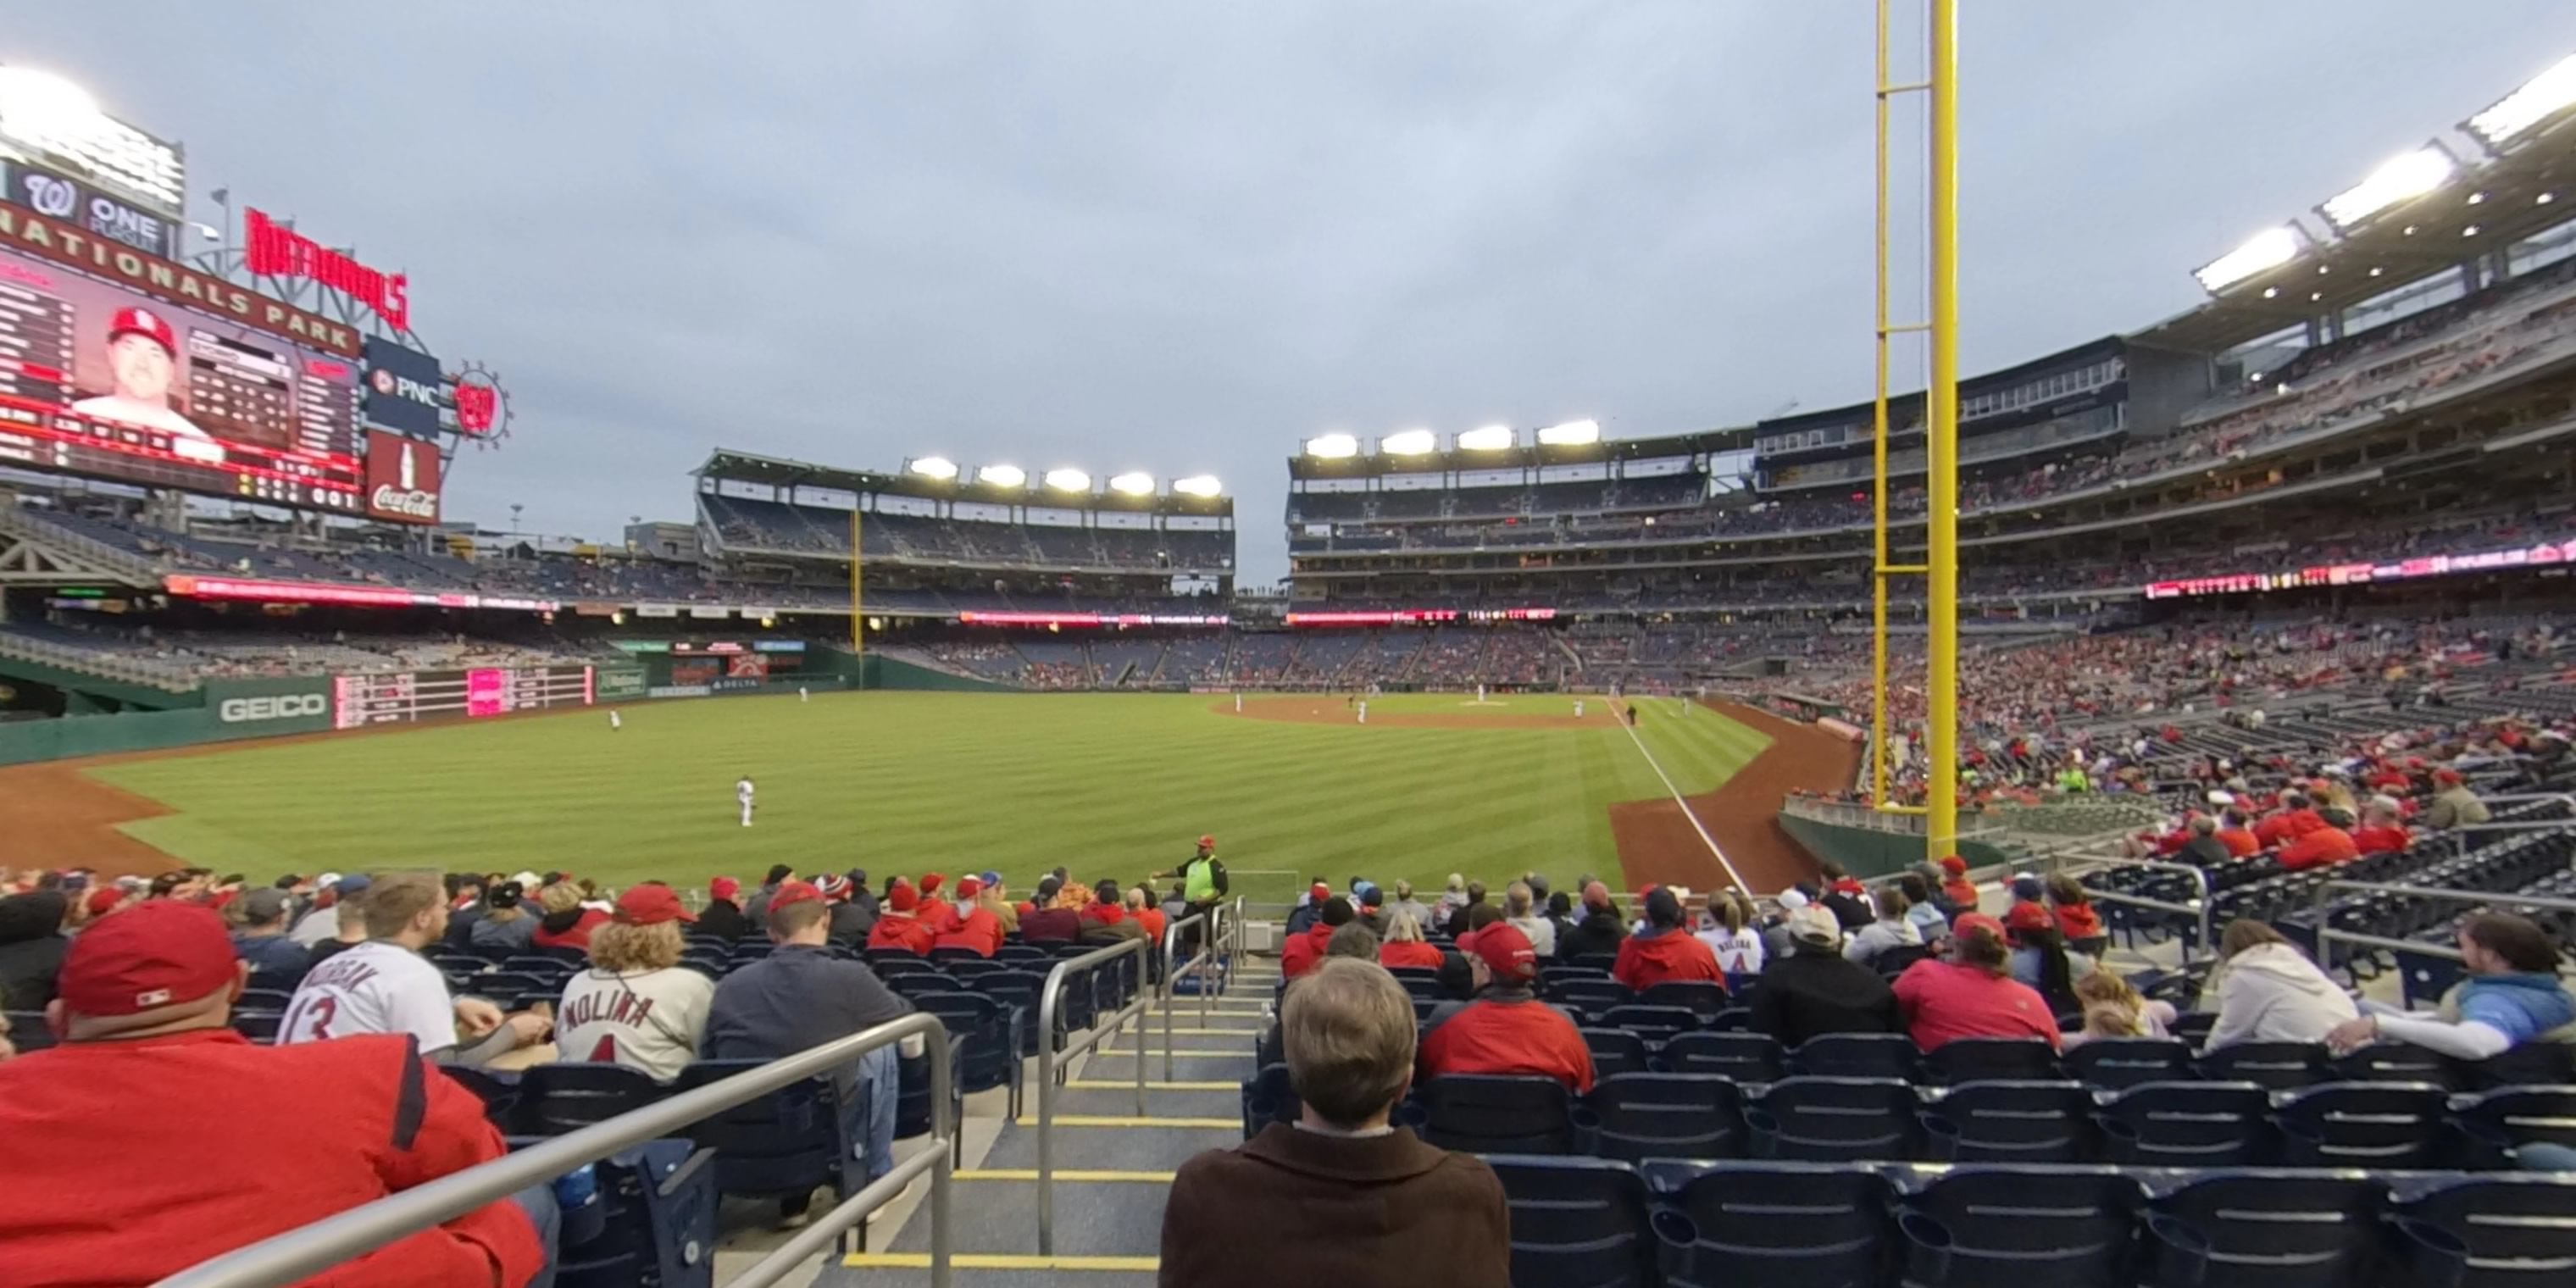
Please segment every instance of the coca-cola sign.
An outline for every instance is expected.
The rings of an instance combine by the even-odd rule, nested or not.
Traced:
[[[366,479],[367,510],[370,517],[396,522],[435,523],[439,519],[440,455],[435,443],[370,429],[367,434]]]

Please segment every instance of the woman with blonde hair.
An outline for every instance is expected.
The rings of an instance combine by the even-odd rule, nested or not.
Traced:
[[[1438,969],[1443,965],[1445,954],[1425,939],[1421,924],[1412,916],[1399,909],[1391,912],[1387,919],[1386,935],[1378,946],[1376,956],[1380,965],[1388,968],[1407,967]]]
[[[2065,1035],[2064,1045],[2068,1050],[2096,1037],[2166,1037],[2178,1013],[2170,1003],[2143,998],[2118,972],[2101,968],[2075,982],[2072,990],[2082,1005],[2084,1024],[2081,1032]]]
[[[685,944],[681,923],[694,920],[671,888],[655,882],[630,888],[617,900],[615,917],[589,934],[590,967],[568,981],[558,1005],[555,1041],[562,1059],[616,1063],[639,1069],[663,1084],[673,1082],[699,1054],[714,993],[714,982],[695,970],[678,965]]]
[[[539,949],[566,948],[587,951],[593,930],[610,921],[609,912],[585,906],[585,893],[579,886],[564,881],[542,887],[538,898],[543,911],[531,939],[531,946]]]

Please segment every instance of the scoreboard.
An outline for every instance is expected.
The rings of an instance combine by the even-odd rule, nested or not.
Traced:
[[[335,721],[338,728],[416,721],[458,715],[477,718],[566,705],[590,705],[594,695],[593,668],[586,666],[533,666],[442,671],[346,674],[335,677]]]

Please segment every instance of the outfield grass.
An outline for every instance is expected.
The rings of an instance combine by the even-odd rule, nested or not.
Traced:
[[[1215,832],[1239,892],[1279,899],[1319,872],[1339,886],[1355,873],[1434,885],[1450,870],[1490,879],[1534,868],[1558,878],[1619,871],[1606,806],[1668,793],[1627,730],[1609,722],[1554,728],[1424,728],[1286,723],[1225,715],[1211,696],[875,693],[631,705],[618,733],[599,711],[326,738],[100,766],[94,776],[169,805],[176,814],[127,824],[127,832],[185,861],[252,875],[425,866],[456,870],[567,869],[615,886],[650,877],[692,884],[719,872],[754,880],[773,862],[807,871],[865,866],[872,874],[999,869],[1018,890],[1051,867],[1130,880],[1186,857],[1197,834]],[[1637,732],[1679,790],[1712,789],[1768,745],[1768,737],[1711,711],[1661,703]],[[1453,694],[1379,698],[1371,711],[1564,715],[1568,698],[1518,696],[1471,708]],[[759,784],[756,825],[737,826],[732,786],[746,772]]]

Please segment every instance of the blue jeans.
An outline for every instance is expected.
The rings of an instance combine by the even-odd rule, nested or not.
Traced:
[[[862,1110],[858,1120],[858,1133],[850,1143],[853,1157],[864,1161],[867,1178],[871,1181],[890,1172],[894,1166],[893,1151],[900,1093],[900,1044],[890,1043],[867,1052],[859,1060]]]
[[[556,1274],[560,1212],[550,1183],[531,1186],[511,1196],[527,1216],[545,1250],[545,1261],[541,1270],[526,1283],[525,1288],[552,1288]]]

